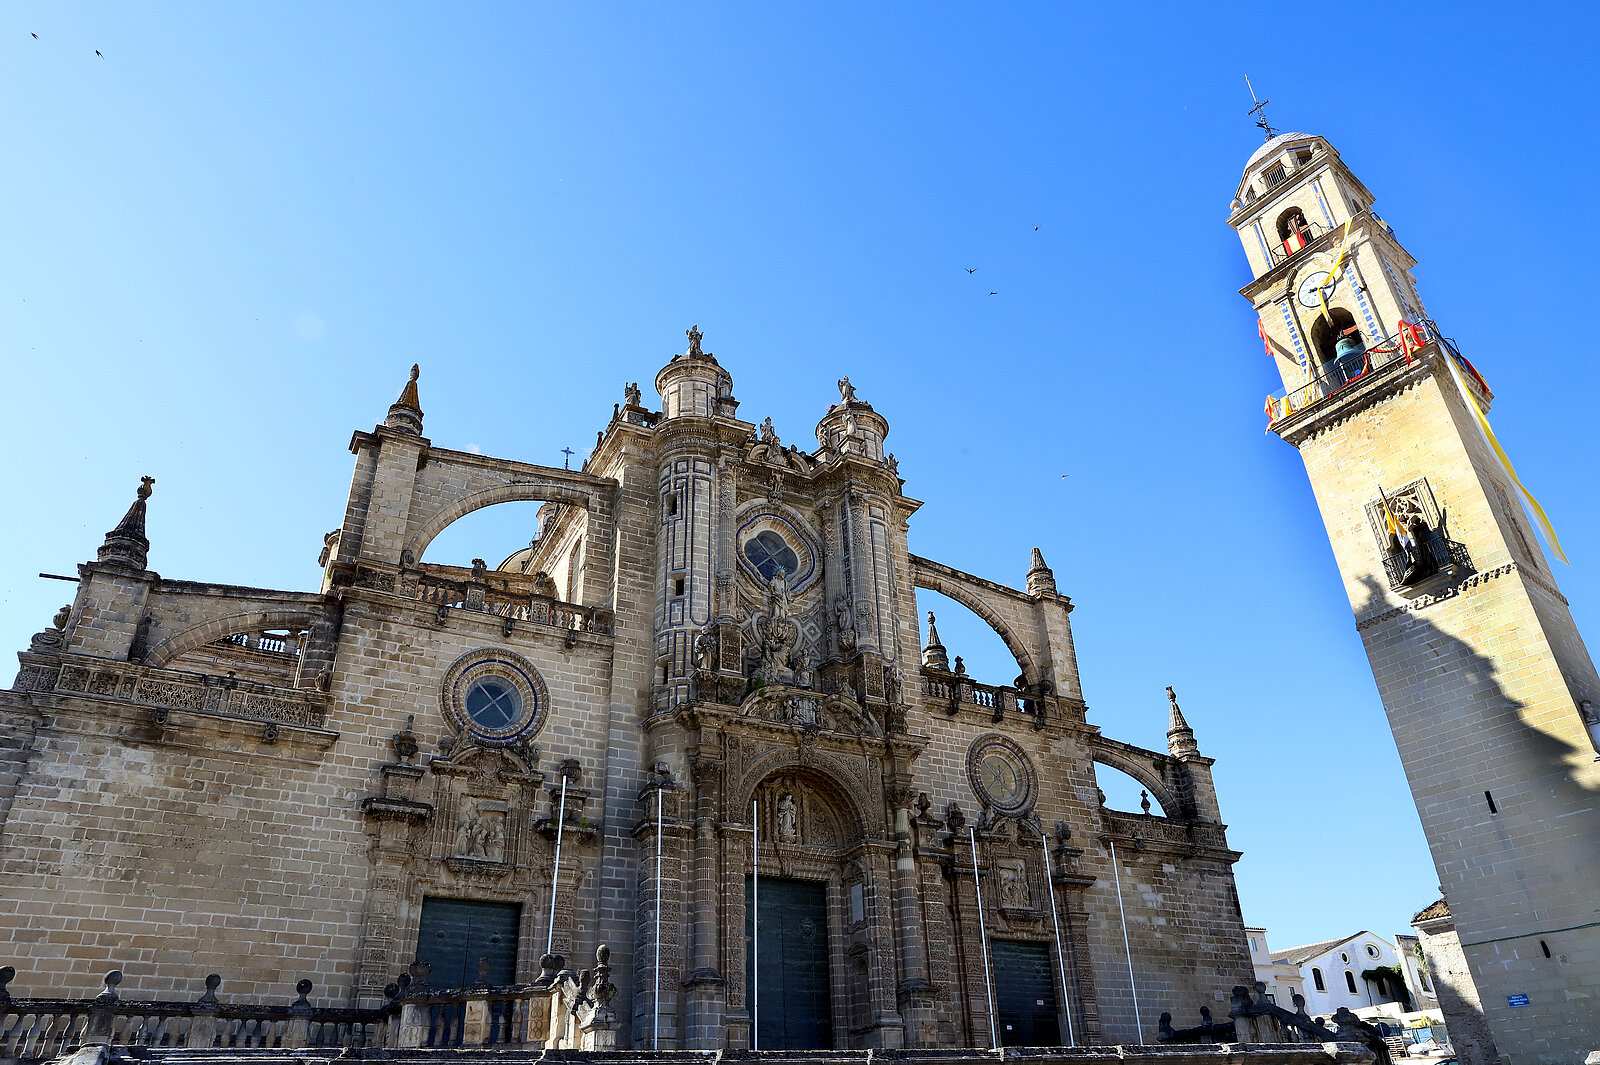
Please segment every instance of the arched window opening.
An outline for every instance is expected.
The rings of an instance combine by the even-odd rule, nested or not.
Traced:
[[[926,617],[930,611],[936,616],[936,629],[951,670],[968,674],[981,683],[999,686],[1020,686],[1021,666],[1003,638],[983,619],[963,604],[940,593],[920,588],[916,590],[918,616],[924,620],[922,642],[927,645]]]
[[[1313,233],[1300,207],[1291,207],[1280,215],[1277,221],[1277,232],[1286,255],[1292,255],[1301,250],[1313,239]]]
[[[581,575],[581,568],[584,542],[582,537],[579,537],[569,552],[566,563],[567,569],[565,585],[567,602],[577,602],[582,592]]]
[[[1104,804],[1111,810],[1133,814],[1146,813],[1164,817],[1169,815],[1154,795],[1150,794],[1148,788],[1136,779],[1121,770],[1097,761],[1094,767],[1097,785],[1105,797]]]
[[[165,665],[168,669],[219,676],[231,674],[237,679],[283,687],[294,687],[306,632],[298,629],[269,629],[233,633],[177,656]]]
[[[1364,362],[1365,345],[1351,313],[1344,308],[1332,307],[1331,312],[1331,323],[1327,314],[1319,314],[1312,325],[1311,338],[1314,349],[1317,353],[1322,375],[1326,378],[1332,378],[1336,387],[1358,375]]]
[[[1313,982],[1316,990],[1320,992],[1325,992],[1326,988],[1323,973],[1320,968],[1313,967],[1312,972]]]
[[[1347,969],[1344,973],[1348,990],[1352,994],[1358,994],[1356,979],[1352,971]]]

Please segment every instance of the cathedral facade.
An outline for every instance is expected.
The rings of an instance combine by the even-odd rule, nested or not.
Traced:
[[[657,374],[658,410],[631,384],[582,470],[549,468],[439,447],[425,437],[416,370],[382,424],[351,439],[354,468],[347,508],[323,546],[318,591],[291,592],[169,579],[147,569],[149,478],[94,560],[79,566],[76,596],[34,640],[0,706],[0,948],[19,971],[13,994],[72,995],[114,965],[136,998],[186,991],[216,970],[236,997],[268,996],[306,975],[333,1001],[370,1005],[414,959],[429,962],[433,987],[526,983],[552,961],[610,948],[625,1046],[660,1049],[921,1047],[1154,1041],[1159,1013],[1190,1016],[1252,978],[1228,847],[1207,759],[1172,697],[1168,751],[1111,740],[1087,720],[1067,599],[1036,549],[1022,591],[912,554],[908,525],[917,508],[885,447],[889,423],[844,380],[808,451],[739,416],[731,376],[690,329],[688,348]],[[496,565],[446,566],[423,561],[431,540],[462,515],[508,501],[542,501],[533,543]],[[915,603],[917,588],[954,598],[995,628],[1017,660],[1017,678],[982,684],[953,662]],[[1112,811],[1097,786],[1097,765],[1131,774],[1160,810]]]

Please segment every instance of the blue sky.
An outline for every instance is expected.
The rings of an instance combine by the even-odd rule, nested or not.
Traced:
[[[151,473],[151,565],[166,577],[314,588],[322,533],[338,524],[350,473],[349,434],[379,420],[417,361],[429,436],[438,444],[549,464],[590,446],[627,380],[648,383],[694,322],[734,377],[742,413],[806,447],[842,373],[888,418],[908,493],[927,502],[912,524],[913,550],[1018,587],[1037,545],[1071,597],[1090,719],[1116,738],[1160,747],[1171,683],[1215,768],[1247,921],[1268,926],[1278,947],[1368,929],[1391,935],[1436,895],[1436,879],[1298,455],[1263,429],[1262,396],[1276,384],[1238,289],[1249,277],[1226,211],[1243,163],[1258,142],[1243,75],[1251,75],[1276,125],[1329,136],[1414,255],[1424,300],[1496,389],[1495,427],[1557,526],[1574,566],[1557,570],[1582,629],[1600,633],[1593,323],[1597,137],[1593,6],[1358,5],[647,5],[67,5],[17,2],[0,12],[1,353],[8,517],[0,527],[0,647],[23,649],[72,589],[34,576],[86,560]],[[450,530],[428,557],[496,560],[528,539],[528,512],[485,510]],[[981,624],[941,610],[944,640],[982,680],[1015,674]]]

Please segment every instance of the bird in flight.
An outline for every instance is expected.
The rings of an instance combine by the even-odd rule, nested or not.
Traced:
[[[103,59],[105,58],[100,50],[96,49],[95,54],[99,57]]]
[[[1039,231],[1040,227],[1036,225],[1036,226],[1033,227],[1034,231]]]
[[[996,295],[998,293],[995,291],[991,291],[987,294],[990,296]]]
[[[975,273],[975,268],[966,268],[966,272],[970,274],[968,275]]]
[[[38,39],[38,37],[37,33],[31,33],[32,38],[36,40]]]

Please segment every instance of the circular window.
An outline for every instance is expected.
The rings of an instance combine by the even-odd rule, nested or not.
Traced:
[[[779,533],[769,529],[760,532],[744,542],[743,549],[745,556],[765,580],[770,581],[780,569],[789,577],[794,576],[800,565],[798,556]]]
[[[1375,945],[1369,944],[1365,946],[1365,952],[1369,958],[1376,959],[1380,957],[1380,951]]]
[[[506,680],[494,677],[484,677],[475,681],[468,689],[466,695],[466,712],[474,723],[486,729],[501,730],[513,724],[520,719],[522,712],[522,699],[514,686]]]
[[[1342,962],[1348,964],[1350,959],[1348,953],[1341,952],[1340,956]]]
[[[489,744],[510,744],[526,741],[541,729],[547,716],[548,692],[544,680],[533,665],[519,655],[503,649],[484,648],[462,655],[447,671],[441,697],[445,716],[457,730],[469,732],[478,742]]]

